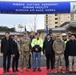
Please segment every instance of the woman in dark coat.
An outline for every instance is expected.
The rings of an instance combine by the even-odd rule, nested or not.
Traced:
[[[54,67],[54,57],[53,59],[54,55],[53,46],[52,46],[54,41],[53,40],[50,35],[51,34],[47,34],[45,41],[44,39],[43,48],[43,53],[45,53],[46,57],[46,59],[47,71],[50,67],[50,60],[51,62],[51,69],[55,68]]]
[[[14,39],[12,43],[12,48],[11,46],[12,50],[12,55],[13,59],[12,64],[12,68],[13,72],[17,71],[18,73],[18,63],[19,57],[18,44],[18,40],[17,42],[18,38],[16,34],[14,37]]]

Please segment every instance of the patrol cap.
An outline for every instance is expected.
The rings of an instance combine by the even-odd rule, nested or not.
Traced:
[[[27,34],[26,30],[24,33],[23,31],[23,34]]]
[[[57,34],[56,37],[60,37],[60,34]]]
[[[63,32],[62,36],[66,36],[68,34],[64,33]]]

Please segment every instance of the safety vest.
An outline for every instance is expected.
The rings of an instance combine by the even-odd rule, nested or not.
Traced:
[[[34,47],[35,45],[39,45],[42,49],[43,46],[43,42],[42,39],[38,38],[40,39],[38,41],[37,38],[34,38],[32,41],[31,46]]]
[[[65,44],[70,40],[68,38],[65,42],[64,40]]]

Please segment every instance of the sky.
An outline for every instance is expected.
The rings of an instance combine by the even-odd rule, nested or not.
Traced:
[[[44,29],[44,14],[40,15],[37,14],[33,15],[28,14],[30,15],[24,14],[0,14],[0,26],[2,26],[15,27],[16,29],[16,31],[20,31],[20,29],[18,27],[19,24],[26,25],[27,30],[29,31],[32,29],[29,27],[32,27],[32,20],[36,15],[37,17],[37,29]],[[1,1],[14,1],[19,2],[17,1],[24,2],[51,2],[64,1],[76,1],[76,0],[0,0]]]

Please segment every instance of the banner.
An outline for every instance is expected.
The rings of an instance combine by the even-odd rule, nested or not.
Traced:
[[[14,14],[49,14],[62,13],[75,13],[76,11],[76,2],[15,2],[1,1],[0,4],[0,13]]]

